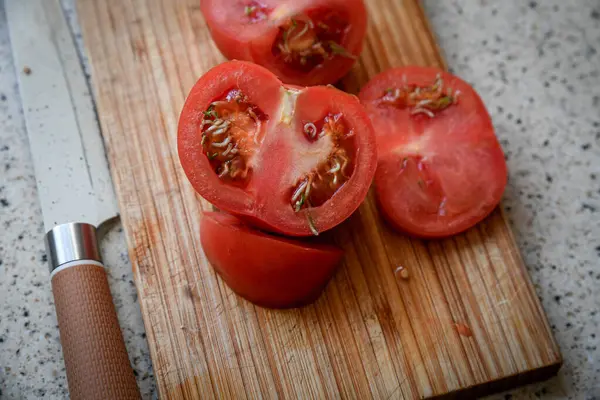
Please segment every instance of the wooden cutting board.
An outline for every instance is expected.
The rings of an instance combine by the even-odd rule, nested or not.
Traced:
[[[223,59],[213,44],[199,9],[199,0],[78,0],[78,12],[90,61],[98,110],[128,241],[130,255],[161,397],[165,398],[413,398],[449,395],[472,396],[548,377],[559,369],[562,358],[505,219],[499,210],[468,233],[441,241],[416,241],[389,230],[381,220],[371,195],[351,218],[329,234],[347,252],[342,266],[316,305],[288,311],[275,311],[257,308],[233,294],[215,274],[203,255],[199,238],[199,219],[211,206],[194,193],[181,170],[176,151],[177,120],[186,95],[198,77]],[[354,94],[369,78],[388,67],[409,64],[445,66],[418,0],[368,0],[369,33],[361,59],[341,85]],[[408,279],[394,273],[400,265],[408,272]]]

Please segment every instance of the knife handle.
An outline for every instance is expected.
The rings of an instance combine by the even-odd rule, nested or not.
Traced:
[[[71,250],[53,251],[51,247],[62,243],[67,246],[79,241],[89,241],[91,236],[93,243],[87,243],[87,249],[97,248],[94,227],[86,224],[88,226],[70,227],[70,232],[76,234],[73,240],[63,240],[69,232],[64,230],[60,233],[61,224],[48,234],[47,239],[51,259],[58,257],[59,265],[51,271],[51,281],[54,297],[70,395],[70,399],[139,399],[140,395],[127,353],[108,283],[106,270],[100,260],[97,251],[95,256],[84,248],[81,254],[93,255],[92,259],[84,259],[62,262],[60,254]]]

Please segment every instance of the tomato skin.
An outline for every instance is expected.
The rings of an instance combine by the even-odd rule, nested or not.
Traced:
[[[275,73],[284,83],[306,86],[333,84],[349,72],[361,52],[367,27],[367,14],[363,0],[264,0],[256,2],[235,0],[202,0],[201,9],[214,41],[220,51],[226,58],[250,61],[263,66]],[[294,11],[291,15],[313,9],[326,8],[344,15],[349,27],[341,44],[353,58],[336,56],[307,73],[295,70],[282,64],[272,52],[272,48],[279,32],[279,22],[267,19],[251,22],[244,13],[244,4],[261,4],[270,12],[278,7],[285,6]]]
[[[424,238],[442,238],[465,231],[485,218],[499,203],[507,182],[507,169],[504,155],[496,137],[490,117],[481,99],[471,86],[459,78],[439,69],[423,67],[405,67],[390,69],[376,76],[361,90],[359,97],[371,119],[376,132],[378,148],[378,165],[374,183],[379,207],[386,220],[394,227],[411,235]],[[416,86],[423,87],[431,85],[438,76],[442,79],[444,90],[452,89],[449,93],[460,93],[453,104],[436,112],[433,117],[413,114],[415,108],[390,106],[381,102],[382,94],[391,88]]]
[[[215,67],[198,80],[189,94],[180,117],[178,132],[178,149],[181,165],[196,192],[221,210],[231,213],[253,225],[269,231],[292,236],[309,236],[313,234],[307,221],[311,218],[318,233],[332,228],[348,218],[364,200],[375,173],[377,158],[373,128],[369,119],[357,98],[330,87],[299,88],[283,85],[272,73],[260,66],[246,62],[232,61]],[[253,178],[247,188],[235,187],[227,184],[217,177],[200,143],[202,139],[199,127],[203,117],[203,112],[215,98],[230,89],[232,85],[241,85],[243,90],[270,118],[264,125],[265,133],[253,171]],[[298,177],[293,174],[296,166],[302,162],[302,154],[310,153],[310,147],[299,142],[306,142],[302,129],[303,123],[323,117],[328,112],[343,113],[345,120],[354,133],[350,140],[354,149],[355,167],[350,177],[328,201],[319,206],[295,212],[290,203],[289,194]],[[280,122],[282,95],[292,89],[296,97],[293,116],[290,121]]]
[[[312,303],[318,298],[332,276],[343,255],[342,249],[329,245],[305,242],[267,234],[249,227],[233,216],[218,212],[208,212],[203,215],[201,222],[201,243],[208,260],[231,289],[239,295],[260,306],[271,308],[285,308],[298,307]]]

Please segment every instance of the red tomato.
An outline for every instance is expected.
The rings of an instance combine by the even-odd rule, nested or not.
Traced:
[[[280,77],[283,82],[306,86],[334,83],[348,72],[361,52],[363,40],[366,32],[366,10],[362,0],[220,0],[202,0],[201,8],[213,38],[219,49],[227,58],[250,61],[264,66]]]
[[[308,304],[316,300],[332,276],[343,254],[342,250],[333,246],[317,243],[310,243],[264,233],[249,227],[233,216],[219,212],[209,212],[204,214],[201,223],[201,243],[208,260],[232,290],[249,301],[264,307],[277,308],[297,307]]]
[[[283,86],[276,76],[262,67],[246,62],[232,61],[213,68],[200,79],[191,90],[180,117],[178,135],[178,151],[183,169],[196,191],[215,206],[240,217],[264,229],[294,236],[305,236],[327,230],[341,223],[360,205],[366,195],[374,174],[377,160],[374,133],[369,119],[357,98],[331,87],[296,88]]]
[[[411,234],[422,237],[443,237],[466,230],[487,216],[499,203],[507,181],[507,169],[502,150],[495,135],[491,119],[481,99],[470,85],[457,77],[439,69],[420,67],[393,68],[376,76],[362,89],[359,96],[372,121],[377,137],[379,160],[375,180],[376,192],[382,212],[394,226]]]

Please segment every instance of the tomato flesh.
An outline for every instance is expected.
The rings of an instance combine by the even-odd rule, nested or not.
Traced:
[[[356,98],[331,87],[298,88],[285,86],[272,74],[260,66],[243,62],[233,61],[216,67],[199,80],[192,90],[181,114],[178,137],[179,156],[184,170],[197,192],[214,205],[264,229],[293,236],[315,235],[331,228],[345,220],[360,204],[366,195],[375,171],[377,157],[373,130],[367,115]]]
[[[377,198],[382,212],[394,226],[413,235],[430,238],[449,236],[468,229],[487,216],[499,203],[506,185],[507,171],[503,153],[495,135],[491,119],[482,101],[472,87],[460,79],[442,70],[420,67],[405,67],[389,70],[373,78],[362,90],[359,96],[372,120],[376,132],[379,156],[375,182]]]
[[[264,66],[276,74],[285,83],[307,86],[334,83],[349,71],[360,53],[366,30],[366,11],[362,0],[286,0],[241,1],[204,0],[201,4],[201,8],[214,40],[220,50],[227,58],[250,61]]]
[[[208,212],[203,215],[201,222],[201,243],[208,260],[231,289],[244,298],[260,306],[272,308],[286,308],[303,306],[316,300],[332,276],[343,254],[341,249],[325,244],[305,242],[267,234],[249,227],[233,216],[218,212]]]

